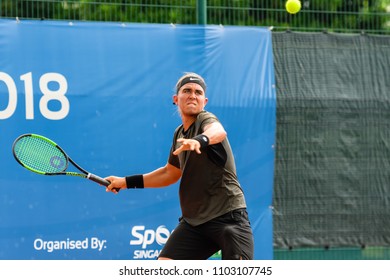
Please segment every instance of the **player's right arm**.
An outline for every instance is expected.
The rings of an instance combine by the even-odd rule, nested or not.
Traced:
[[[151,188],[164,187],[176,183],[180,179],[181,175],[181,170],[174,166],[168,163],[166,165],[155,170],[151,172],[142,175],[143,185],[144,188]],[[105,189],[109,192],[117,193],[117,189],[126,189],[127,187],[126,177],[109,176],[109,177],[104,178],[112,183]],[[135,176],[140,176],[139,174]]]
[[[181,175],[181,170],[178,168],[174,166],[169,163],[168,163],[163,167],[159,168],[149,173],[143,175],[144,183],[144,187],[147,188],[151,188],[162,187],[170,185],[175,183],[180,179]]]

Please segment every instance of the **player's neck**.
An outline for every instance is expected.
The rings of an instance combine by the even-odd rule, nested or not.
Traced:
[[[195,122],[196,118],[196,116],[182,116],[182,122],[184,130],[186,130]]]

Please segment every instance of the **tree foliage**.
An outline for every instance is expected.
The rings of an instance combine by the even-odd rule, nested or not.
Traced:
[[[290,15],[285,10],[285,0],[207,0],[207,24],[240,25],[272,26],[276,28],[293,29],[307,31],[329,30],[347,32],[362,31],[386,34],[390,33],[390,13],[386,11],[390,8],[390,0],[302,0],[302,11],[295,15]],[[71,0],[67,1],[53,0],[0,0],[0,17],[13,18],[71,20],[130,22],[196,24],[197,0],[152,0],[148,1],[136,0]]]

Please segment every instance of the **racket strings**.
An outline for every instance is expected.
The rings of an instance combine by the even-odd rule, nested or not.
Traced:
[[[37,137],[31,136],[27,136],[22,138],[16,143],[15,148],[15,154],[19,161],[28,168],[41,173],[55,173],[64,171],[67,167],[67,158],[61,150],[49,142]]]

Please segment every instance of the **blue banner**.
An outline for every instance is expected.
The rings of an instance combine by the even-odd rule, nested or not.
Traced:
[[[57,142],[74,161],[87,170],[102,177],[113,175],[123,176],[151,171],[166,164],[174,130],[182,122],[172,101],[176,81],[185,72],[197,72],[204,77],[208,85],[208,103],[205,109],[217,115],[226,129],[235,155],[238,176],[245,193],[255,237],[255,259],[272,259],[272,193],[273,183],[276,104],[271,33],[265,28],[240,27],[103,23],[0,20],[0,221],[0,259],[155,259],[179,220],[178,184],[163,188],[121,191],[118,195],[105,192],[105,188],[91,181],[74,177],[37,175],[23,168],[14,160],[11,149],[14,139],[24,133],[41,134]]]

